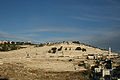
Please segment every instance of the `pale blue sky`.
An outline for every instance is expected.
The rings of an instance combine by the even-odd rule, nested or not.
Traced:
[[[0,40],[11,40],[18,41],[16,40],[25,41],[29,40],[43,42],[50,41],[54,42],[55,41],[63,41],[78,40],[85,43],[97,46],[103,48],[108,48],[108,46],[114,47],[113,48],[114,52],[115,50],[119,51],[120,49],[119,44],[120,46],[120,37],[119,39],[120,31],[120,5],[120,0],[0,0]]]

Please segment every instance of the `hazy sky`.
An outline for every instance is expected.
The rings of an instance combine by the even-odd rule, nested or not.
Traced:
[[[85,43],[94,45],[103,48],[108,48],[110,45],[113,49],[113,51],[119,51],[120,49],[120,0],[0,0],[0,40],[13,40],[18,41],[16,40],[25,41],[30,40],[43,42],[50,41],[54,42],[55,41],[63,41],[78,40]]]

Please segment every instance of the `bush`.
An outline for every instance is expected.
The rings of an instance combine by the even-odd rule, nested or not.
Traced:
[[[14,50],[22,48],[26,48],[24,47],[20,47],[19,45],[11,44],[2,44],[1,46],[0,44],[1,47],[0,51],[7,51]]]
[[[63,56],[58,56],[61,57],[65,57]]]
[[[16,50],[18,48],[16,47],[12,47],[11,50]]]
[[[8,51],[8,47],[3,46],[1,50],[2,51]]]
[[[48,53],[51,53],[51,50],[49,50]]]
[[[71,59],[69,59],[69,61],[74,61]]]
[[[67,48],[64,49],[67,50]]]

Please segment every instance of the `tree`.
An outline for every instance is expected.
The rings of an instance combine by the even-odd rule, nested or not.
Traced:
[[[62,46],[57,50],[60,51],[62,50]]]
[[[81,47],[78,47],[74,50],[81,50]]]
[[[52,47],[53,53],[56,53],[56,49],[57,49],[55,46],[53,49]]]
[[[83,50],[81,51],[86,52],[86,49],[84,48],[81,49]]]
[[[11,43],[14,44],[16,43],[12,41]]]
[[[80,44],[80,42],[78,41],[73,41],[73,43]]]
[[[8,51],[8,47],[4,46],[3,46],[1,50],[2,51]]]

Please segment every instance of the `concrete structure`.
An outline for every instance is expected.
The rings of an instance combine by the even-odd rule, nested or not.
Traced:
[[[12,44],[12,41],[7,41],[7,43]]]
[[[32,44],[30,43],[33,43],[29,40],[29,41],[26,42]]]
[[[102,77],[104,77],[106,75],[110,75],[110,69],[103,69],[102,72]]]
[[[0,44],[4,44],[7,43],[11,44],[13,42],[11,41],[6,41],[2,40],[1,42],[0,40]]]
[[[92,56],[87,56],[88,59],[94,59],[96,57]]]
[[[108,51],[109,58],[111,58],[111,54],[112,56],[111,51],[111,47],[109,47],[109,53]]]
[[[7,41],[2,40],[0,43],[1,44],[7,43]]]
[[[96,73],[101,72],[102,68],[100,65],[98,68],[95,68],[95,72],[98,72]]]

